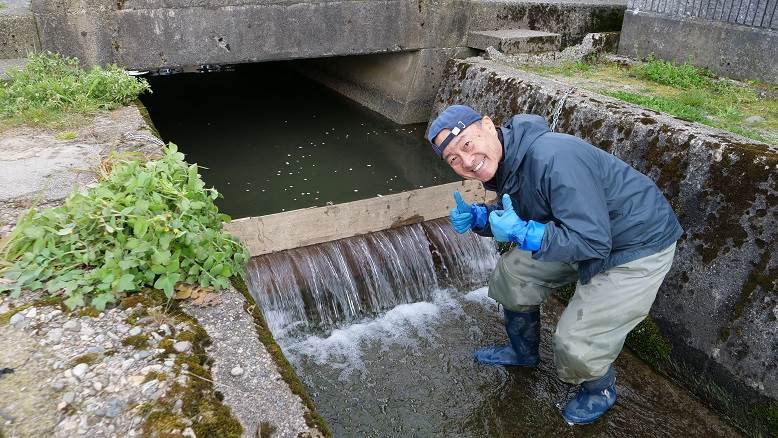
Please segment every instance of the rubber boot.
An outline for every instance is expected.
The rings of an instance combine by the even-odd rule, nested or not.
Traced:
[[[540,315],[539,307],[529,312],[516,312],[504,309],[506,331],[511,345],[500,347],[489,347],[477,350],[474,354],[476,361],[485,364],[495,365],[536,367],[539,363]]]
[[[615,384],[615,374],[612,364],[605,375],[595,380],[586,381],[581,384],[575,397],[569,401],[562,412],[563,418],[570,424],[588,424],[593,422],[599,418],[609,409],[615,404],[617,396]]]

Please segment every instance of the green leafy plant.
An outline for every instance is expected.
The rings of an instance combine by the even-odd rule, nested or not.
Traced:
[[[114,65],[103,68],[98,66],[86,71],[81,68],[78,59],[63,57],[58,54],[46,53],[30,53],[28,64],[22,69],[12,69],[7,72],[9,81],[0,81],[0,117],[19,123],[36,124],[56,124],[68,113],[78,113],[87,114],[102,110],[108,110],[127,104],[137,98],[140,93],[151,90],[147,81],[129,76],[120,68]]]
[[[159,160],[145,161],[129,158],[115,158],[107,178],[85,193],[74,192],[61,207],[40,210],[32,209],[23,216],[5,242],[0,242],[0,255],[5,261],[0,264],[0,291],[9,290],[16,297],[24,290],[44,289],[51,293],[62,293],[66,297],[65,304],[71,308],[89,304],[100,310],[124,293],[151,287],[163,290],[167,297],[172,297],[177,281],[226,289],[232,275],[241,273],[248,255],[241,243],[222,230],[222,223],[230,218],[220,213],[213,202],[220,195],[214,188],[206,189],[196,167],[186,163],[174,144],[170,144]]]

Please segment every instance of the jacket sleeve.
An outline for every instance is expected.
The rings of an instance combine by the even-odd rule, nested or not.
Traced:
[[[545,231],[540,249],[532,254],[536,260],[572,262],[594,259],[604,259],[610,254],[612,243],[609,212],[602,183],[598,175],[597,158],[588,152],[586,148],[574,147],[553,156],[548,162],[544,170],[540,189],[547,200],[554,219],[546,224]]]

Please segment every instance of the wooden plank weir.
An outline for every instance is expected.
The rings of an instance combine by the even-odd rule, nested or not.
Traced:
[[[448,216],[450,210],[454,205],[453,192],[460,191],[467,202],[491,202],[494,198],[494,193],[485,191],[481,183],[476,181],[462,181],[345,203],[297,210],[256,217],[250,217],[233,220],[225,225],[226,230],[236,236],[246,244],[252,257],[264,254],[331,241]]]

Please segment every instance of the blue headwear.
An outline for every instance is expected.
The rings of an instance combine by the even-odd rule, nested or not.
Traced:
[[[443,152],[450,142],[468,126],[473,123],[482,119],[482,116],[470,107],[462,105],[451,105],[438,115],[438,116],[432,123],[427,133],[427,138],[430,143],[437,154],[442,158]],[[433,139],[444,129],[449,129],[450,133],[448,135],[440,145],[434,145]]]

